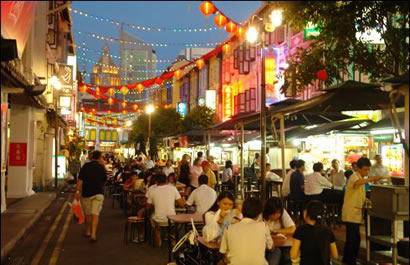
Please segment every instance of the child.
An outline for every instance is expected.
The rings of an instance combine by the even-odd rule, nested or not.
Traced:
[[[338,257],[338,253],[333,232],[326,226],[322,224],[322,217],[324,214],[324,206],[322,202],[315,200],[308,202],[303,214],[306,223],[297,228],[293,236],[294,240],[290,252],[290,256],[292,260],[297,259],[300,251],[300,265],[330,265],[330,256],[336,260]]]
[[[261,200],[257,198],[249,198],[244,201],[242,208],[243,216],[244,217],[239,223],[228,226],[223,235],[220,250],[221,253],[225,254],[225,260],[227,260],[226,264],[254,264],[261,265],[268,264],[265,258],[265,250],[271,251],[275,250],[268,226],[263,222],[261,222],[263,206]],[[278,255],[280,259],[280,251]]]

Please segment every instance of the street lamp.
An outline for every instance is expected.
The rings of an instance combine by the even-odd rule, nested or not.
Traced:
[[[261,160],[260,171],[262,179],[262,199],[265,200],[266,198],[266,81],[265,58],[265,31],[272,32],[274,31],[276,27],[280,26],[282,22],[282,12],[279,10],[273,10],[270,16],[271,18],[271,23],[264,23],[263,18],[256,15],[253,15],[251,20],[251,26],[253,23],[255,16],[261,22],[259,27],[259,31],[261,34],[262,63],[261,69],[262,73],[261,78],[260,103],[261,101],[260,120],[261,142]],[[258,31],[253,25],[246,31],[246,37],[247,41],[251,43],[255,43],[258,37]]]
[[[148,147],[150,147],[151,128],[151,114],[154,112],[155,108],[152,104],[146,106],[146,113],[147,113],[149,117],[148,132],[148,139],[147,144],[148,142]]]

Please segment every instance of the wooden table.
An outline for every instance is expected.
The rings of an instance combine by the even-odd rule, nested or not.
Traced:
[[[167,216],[168,220],[168,253],[169,257],[168,258],[168,262],[172,262],[172,254],[171,233],[171,224],[174,223],[175,225],[175,241],[178,241],[179,237],[178,236],[179,229],[181,229],[181,226],[178,230],[178,225],[187,225],[191,223],[191,219],[192,217],[194,223],[197,224],[203,224],[204,220],[203,219],[203,214],[178,214],[176,215],[171,215]],[[185,233],[187,231],[186,227],[185,229]]]

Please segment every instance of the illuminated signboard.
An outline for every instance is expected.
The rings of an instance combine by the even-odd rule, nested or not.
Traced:
[[[185,116],[187,113],[187,103],[185,102],[179,102],[177,105],[177,112],[181,114],[183,116]]]
[[[206,96],[205,103],[206,101],[206,106],[214,110],[216,110],[216,91],[214,90],[206,90]]]
[[[311,39],[311,37],[315,37],[319,35],[320,33],[320,31],[316,28],[317,27],[310,22],[309,22],[304,31],[304,39]]]
[[[232,86],[223,86],[223,120],[227,120],[229,118],[233,115],[234,107],[233,90]]]

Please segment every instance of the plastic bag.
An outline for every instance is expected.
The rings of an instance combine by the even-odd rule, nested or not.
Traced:
[[[78,220],[78,224],[80,224],[84,223],[84,216],[82,208],[80,202],[77,200],[75,198],[71,206],[73,212],[75,216]]]
[[[212,221],[208,224],[208,223],[204,226],[202,231],[203,237],[206,242],[210,242],[215,241],[219,238],[221,232],[221,228],[219,227],[218,222],[217,222],[220,216],[220,209],[219,209],[214,216]]]

